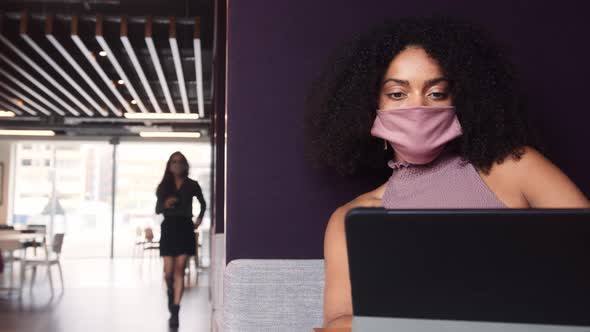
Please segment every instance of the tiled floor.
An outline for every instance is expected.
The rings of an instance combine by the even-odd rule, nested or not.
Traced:
[[[63,261],[65,288],[63,292],[58,288],[51,297],[47,276],[42,270],[38,271],[36,284],[31,293],[26,287],[20,302],[17,295],[0,290],[0,332],[16,331],[21,332],[37,331],[42,332],[102,332],[137,331],[145,332],[158,331],[170,331],[167,324],[168,315],[164,283],[162,279],[162,267],[160,258],[147,258],[145,259],[103,259],[69,260]],[[186,290],[181,305],[179,331],[209,331],[210,315],[208,280],[207,270],[200,272],[197,286],[193,269],[189,286]],[[54,281],[58,280],[56,268]]]

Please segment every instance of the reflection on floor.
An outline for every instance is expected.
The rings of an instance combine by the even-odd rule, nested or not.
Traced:
[[[0,332],[17,331],[30,332],[92,332],[96,331],[105,332],[134,331],[148,332],[155,331],[170,331],[167,324],[168,315],[164,283],[162,279],[162,266],[160,258],[147,258],[143,259],[106,259],[66,260],[62,261],[64,271],[65,291],[60,291],[57,270],[54,270],[54,281],[58,288],[52,298],[49,288],[47,276],[43,269],[38,270],[35,286],[30,293],[28,283],[20,302],[16,294],[0,291]],[[193,268],[190,280],[181,303],[179,331],[209,331],[210,315],[208,280],[207,270],[199,272],[198,286]]]

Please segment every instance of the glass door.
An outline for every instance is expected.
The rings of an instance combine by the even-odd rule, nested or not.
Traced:
[[[206,201],[210,207],[209,197],[210,197],[211,148],[209,143],[158,143],[136,142],[122,142],[117,148],[117,178],[115,216],[115,256],[124,257],[143,255],[134,244],[142,239],[145,228],[153,229],[156,241],[159,237],[162,216],[155,214],[156,197],[155,193],[163,175],[167,160],[172,153],[179,151],[185,155],[190,165],[190,172],[189,177],[199,182]],[[203,223],[199,229],[199,233],[208,232],[210,225],[209,214],[206,213]],[[193,207],[193,213],[196,217],[200,210],[199,202],[194,198]]]

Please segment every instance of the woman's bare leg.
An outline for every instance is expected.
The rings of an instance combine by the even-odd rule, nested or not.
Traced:
[[[173,271],[174,275],[174,304],[179,305],[184,289],[184,275],[187,261],[189,256],[187,255],[182,255],[174,257],[174,267]]]
[[[167,287],[168,290],[172,289],[174,284],[174,257],[172,256],[163,256],[164,266],[164,276]]]

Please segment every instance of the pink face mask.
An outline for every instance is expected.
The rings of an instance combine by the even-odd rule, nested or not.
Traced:
[[[372,135],[388,141],[394,149],[399,159],[412,164],[426,164],[432,161],[441,153],[448,142],[462,135],[462,130],[455,112],[455,107],[449,106],[445,107],[415,107],[386,110],[379,110],[371,131]]]

